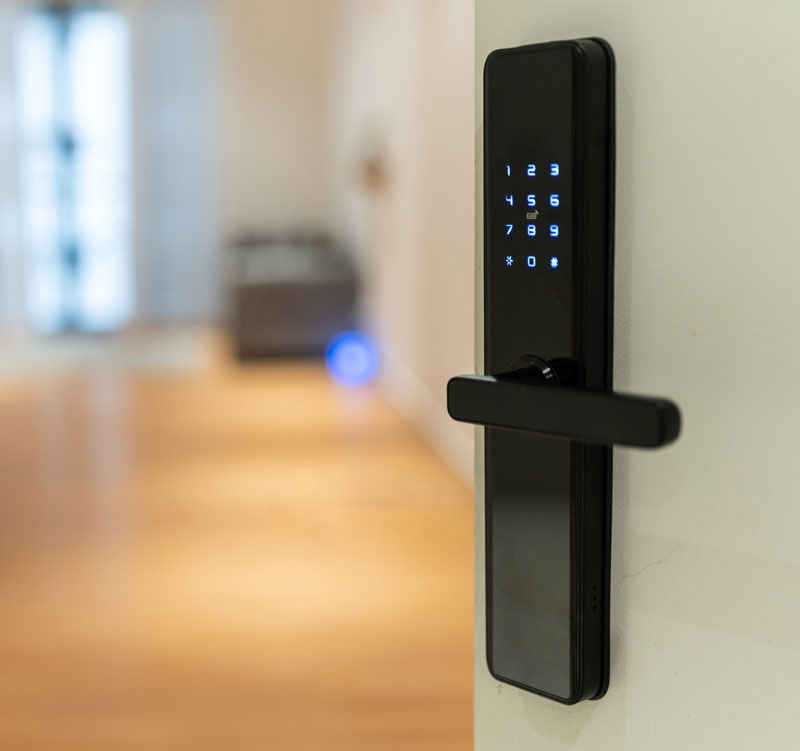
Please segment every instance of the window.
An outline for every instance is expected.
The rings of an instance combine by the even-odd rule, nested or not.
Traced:
[[[16,50],[20,148],[20,199],[26,271],[26,309],[32,327],[45,333],[64,330],[109,331],[125,325],[132,317],[133,301],[131,246],[131,185],[129,115],[128,30],[120,14],[100,6],[51,5],[29,11],[18,32]]]

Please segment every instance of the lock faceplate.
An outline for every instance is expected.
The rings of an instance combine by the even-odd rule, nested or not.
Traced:
[[[611,48],[602,40],[584,39],[495,51],[487,60],[484,73],[484,285],[485,373],[503,373],[520,355],[573,362],[574,388],[608,391],[612,388],[614,132],[614,69]],[[487,428],[485,437],[486,543],[488,663],[495,678],[567,703],[603,696],[608,684],[611,448],[512,430]]]

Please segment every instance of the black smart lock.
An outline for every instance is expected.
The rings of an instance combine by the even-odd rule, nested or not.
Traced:
[[[611,47],[600,39],[582,39],[493,51],[484,70],[484,357],[487,376],[459,376],[448,383],[448,409],[453,419],[485,425],[487,652],[490,671],[496,678],[564,703],[601,698],[608,688],[611,501],[611,444],[656,447],[676,439],[681,424],[678,409],[668,400],[620,395],[612,392],[613,340],[614,62]]]

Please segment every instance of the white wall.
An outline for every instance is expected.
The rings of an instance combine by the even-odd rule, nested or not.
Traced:
[[[131,28],[134,180],[136,297],[137,318],[139,322],[200,321],[214,320],[221,310],[221,249],[219,167],[219,131],[217,9],[211,0],[128,0],[124,8]]]
[[[658,452],[615,451],[611,689],[603,700],[566,708],[493,681],[485,664],[482,497],[477,511],[476,748],[483,749],[635,750],[800,748],[800,600],[800,522],[795,457],[800,419],[798,325],[800,318],[797,177],[800,172],[800,48],[796,40],[800,6],[787,2],[662,2],[635,0],[572,1],[476,0],[476,144],[482,147],[481,68],[492,48],[591,35],[605,36],[616,50],[618,75],[618,165],[615,384],[618,389],[669,395],[683,407],[684,431],[677,445]]]
[[[332,222],[356,250],[366,277],[365,317],[381,343],[384,360],[382,383],[384,390],[463,476],[472,477],[472,430],[449,420],[444,403],[447,377],[471,370],[473,357],[472,177],[473,171],[471,62],[473,54],[473,18],[470,0],[343,0],[339,7],[337,41],[331,59],[331,132],[335,188]],[[364,178],[364,161],[380,163],[383,179],[370,186]]]

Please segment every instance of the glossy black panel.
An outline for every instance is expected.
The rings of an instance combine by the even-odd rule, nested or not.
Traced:
[[[485,66],[485,238],[485,373],[502,373],[520,355],[533,354],[545,359],[574,358],[578,363],[576,387],[610,388],[610,247],[611,207],[610,50],[596,41],[582,40],[494,52]],[[607,545],[588,541],[583,532],[590,524],[596,536],[606,540],[609,450],[510,430],[486,428],[487,571],[488,662],[495,677],[568,703],[600,694],[604,689],[607,658]],[[587,476],[596,490],[586,493]]]

